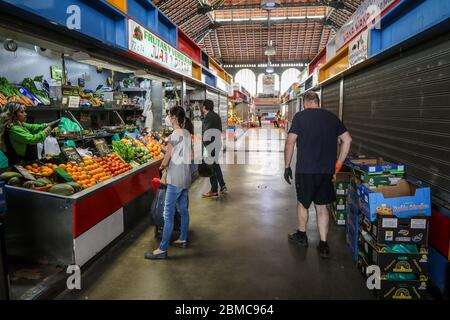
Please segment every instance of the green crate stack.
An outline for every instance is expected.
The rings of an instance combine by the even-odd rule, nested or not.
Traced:
[[[349,186],[351,177],[350,168],[346,167],[342,169],[347,171],[342,172],[338,173],[334,182],[334,188],[336,196],[336,202],[333,203],[332,208],[332,216],[334,221],[336,225],[342,226],[346,226],[347,216],[347,199]]]

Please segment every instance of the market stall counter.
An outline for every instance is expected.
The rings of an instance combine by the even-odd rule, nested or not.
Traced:
[[[8,209],[6,221],[6,242],[9,256],[32,262],[36,262],[66,266],[73,265],[83,266],[115,239],[144,219],[150,210],[153,195],[152,190],[152,179],[159,176],[159,169],[162,159],[158,159],[134,168],[128,171],[92,187],[70,196],[65,196],[7,185],[6,190]]]

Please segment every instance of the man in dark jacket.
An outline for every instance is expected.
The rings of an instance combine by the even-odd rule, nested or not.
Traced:
[[[220,152],[222,148],[221,133],[222,135],[222,122],[220,116],[213,110],[214,106],[213,102],[208,99],[204,101],[202,109],[204,115],[203,126],[202,126],[204,145],[208,147],[210,144],[214,143],[214,147],[211,152],[211,156],[214,158],[214,162],[213,166],[214,170],[214,174],[210,178],[211,190],[203,195],[204,198],[208,198],[217,197],[219,194],[219,184],[220,186],[220,193],[225,193],[227,190],[219,162],[218,161]],[[216,140],[220,135],[220,138],[217,142]]]

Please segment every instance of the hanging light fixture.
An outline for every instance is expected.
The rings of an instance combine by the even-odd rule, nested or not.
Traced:
[[[273,46],[272,41],[269,41],[268,45],[265,51],[265,55],[268,56],[274,56],[276,53],[275,47]]]
[[[281,0],[261,0],[261,8],[265,10],[271,10],[281,6]]]
[[[274,56],[276,55],[276,51],[271,39],[271,21],[270,17],[271,15],[269,10],[267,10],[268,29],[268,41],[266,49],[264,53],[266,56],[271,57],[269,56]]]

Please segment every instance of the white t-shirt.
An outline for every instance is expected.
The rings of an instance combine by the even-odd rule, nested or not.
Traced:
[[[190,133],[186,130],[181,129],[177,129],[170,135],[168,143],[173,146],[172,154],[167,173],[167,183],[183,189],[188,189],[191,184],[191,165],[192,143],[191,137]]]

